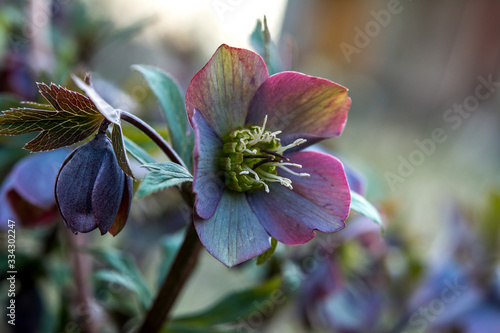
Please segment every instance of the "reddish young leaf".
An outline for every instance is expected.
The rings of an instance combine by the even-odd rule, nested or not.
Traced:
[[[0,134],[7,135],[17,135],[37,131],[42,131],[36,138],[26,144],[24,148],[35,152],[60,148],[66,146],[71,145],[85,139],[95,132],[105,118],[97,109],[93,102],[87,97],[75,92],[54,84],[49,86],[43,83],[38,83],[39,91],[55,110],[50,110],[47,106],[41,107],[36,104],[30,104],[34,107],[26,108],[18,108],[7,111],[3,111],[4,115],[0,117]]]

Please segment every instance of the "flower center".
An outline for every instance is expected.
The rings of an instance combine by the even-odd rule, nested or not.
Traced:
[[[277,136],[282,131],[271,132],[265,130],[267,119],[267,115],[262,126],[249,125],[245,128],[240,128],[228,133],[224,138],[224,142],[222,154],[220,160],[220,166],[224,173],[226,187],[234,191],[241,192],[254,192],[264,187],[267,193],[269,190],[268,183],[275,182],[292,189],[292,181],[288,178],[278,175],[278,169],[297,176],[309,177],[310,175],[306,173],[296,173],[287,167],[294,167],[301,168],[302,166],[298,164],[290,162],[288,158],[282,155],[287,150],[307,141],[304,139],[298,139],[286,146],[282,146],[280,140]]]

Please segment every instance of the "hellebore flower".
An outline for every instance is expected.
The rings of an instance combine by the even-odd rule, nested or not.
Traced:
[[[194,224],[202,243],[212,255],[227,266],[232,266],[263,253],[270,248],[270,236],[285,244],[302,244],[313,238],[316,230],[324,232],[334,232],[342,229],[349,212],[350,192],[343,167],[339,160],[329,155],[315,152],[299,152],[299,150],[323,139],[340,135],[344,126],[350,104],[346,88],[327,80],[293,72],[283,72],[269,77],[266,66],[262,58],[254,52],[222,45],[208,62],[192,79],[187,90],[186,103],[189,120],[195,132],[193,191],[196,195]]]
[[[95,138],[76,149],[65,160],[58,174],[55,187],[55,193],[56,201],[63,219],[73,233],[81,232],[86,233],[98,228],[103,235],[109,231],[113,236],[117,234],[124,226],[129,213],[132,197],[132,180],[120,168],[113,151],[111,143],[104,132],[99,132]]]
[[[54,197],[53,188],[58,171],[68,153],[65,149],[32,154],[22,159],[14,165],[10,173],[6,176],[0,189],[0,201],[3,203],[0,206],[0,220],[5,221],[11,219],[22,224],[23,226],[30,227],[46,225],[56,221],[60,218]],[[6,222],[2,225],[6,226]]]
[[[342,272],[340,259],[333,258],[318,263],[317,267],[306,276],[298,295],[298,303],[300,314],[305,325],[315,331],[321,329],[332,332],[348,332],[357,333],[374,331],[373,327],[378,327],[383,310],[387,311],[388,305],[384,296],[384,285],[376,282],[384,279],[373,279],[384,272],[369,270],[368,276],[362,275],[346,276]]]

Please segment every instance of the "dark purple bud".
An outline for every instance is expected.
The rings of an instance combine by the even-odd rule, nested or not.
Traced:
[[[114,154],[111,142],[104,133],[99,133],[90,141],[73,151],[66,159],[61,168],[57,177],[55,188],[56,201],[62,216],[67,225],[73,233],[86,232],[99,228],[101,234],[109,232],[115,236],[123,227],[128,216],[132,198],[132,180],[122,172]]]

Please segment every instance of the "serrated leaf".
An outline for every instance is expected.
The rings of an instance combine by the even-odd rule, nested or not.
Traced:
[[[113,123],[113,129],[111,134],[111,138],[113,149],[119,165],[123,172],[132,178],[135,179],[135,178],[130,167],[129,161],[126,153],[124,140],[121,128],[121,126]]]
[[[256,265],[261,265],[263,264],[272,257],[275,251],[278,244],[278,241],[274,238],[271,237],[271,248],[257,257]]]
[[[152,302],[153,298],[151,290],[145,282],[138,268],[132,260],[116,250],[110,249],[92,249],[87,250],[98,259],[112,267],[114,270],[122,276],[120,279],[122,278],[127,280],[126,284],[134,286],[128,288],[136,293],[143,309],[148,309]],[[107,274],[107,278],[111,278],[108,272]],[[112,277],[118,279],[117,274]]]
[[[138,190],[136,196],[137,198],[141,198],[153,193],[178,184],[189,181],[192,181],[193,177],[185,168],[173,162],[164,162],[162,163],[146,164],[142,166],[151,170],[145,177]]]
[[[88,97],[94,104],[99,112],[109,121],[114,124],[120,125],[120,112],[115,109],[102,98],[94,89],[94,88],[87,84],[82,80],[75,75],[71,75],[72,79],[79,88],[83,90]]]
[[[148,83],[151,89],[158,99],[167,123],[172,143],[173,148],[179,155],[189,169],[192,170],[192,155],[194,144],[194,137],[193,132],[188,123],[184,100],[183,96],[176,81],[168,74],[160,69],[149,66],[141,65],[135,65],[131,67],[140,72]]]
[[[165,331],[171,333],[191,330],[194,332],[198,329],[205,329],[206,333],[210,327],[223,324],[238,323],[256,312],[263,311],[259,306],[261,304],[272,304],[275,308],[285,302],[285,295],[283,291],[281,297],[277,297],[275,293],[281,287],[281,280],[276,277],[257,287],[233,293],[225,297],[206,311],[197,314],[174,318],[167,327]],[[265,311],[270,311],[267,307]]]
[[[384,225],[381,217],[377,209],[361,195],[351,190],[351,204],[350,209],[355,211],[367,217],[377,223],[383,231],[384,229]]]
[[[124,141],[127,152],[129,152],[140,164],[156,163],[156,162],[153,157],[152,157],[142,148],[133,141],[126,137],[124,137]]]
[[[53,84],[49,86],[43,83],[38,83],[39,91],[55,110],[50,110],[34,108],[18,108],[7,111],[3,111],[4,116],[0,116],[0,134],[7,135],[16,135],[38,131],[42,131],[36,138],[26,144],[24,148],[35,152],[60,148],[66,146],[71,145],[85,139],[91,135],[97,130],[104,119],[90,99],[78,93]]]
[[[34,102],[28,101],[22,101],[19,103],[29,105],[29,107],[35,108],[40,110],[55,111],[55,109],[52,105],[48,104],[42,104]]]

